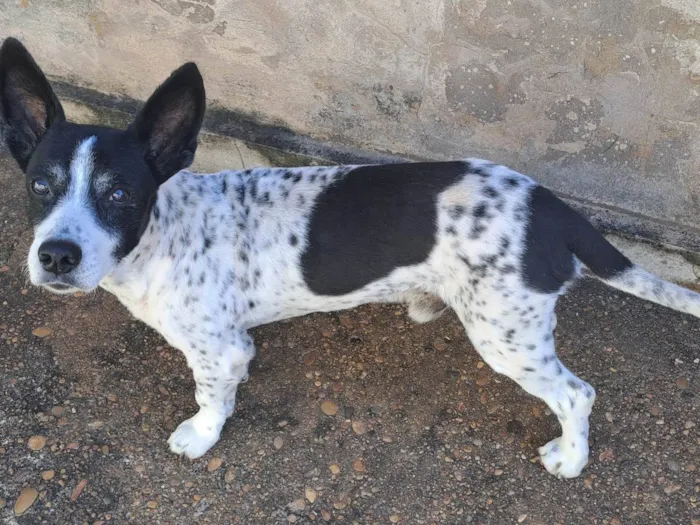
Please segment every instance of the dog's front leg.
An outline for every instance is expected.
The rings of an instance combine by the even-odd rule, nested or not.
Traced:
[[[193,371],[196,387],[195,398],[200,408],[196,415],[181,423],[171,435],[168,441],[172,452],[185,455],[191,459],[201,457],[218,441],[225,420],[233,414],[235,403],[235,398],[238,385],[247,378],[248,364],[254,354],[254,346],[251,338],[245,332],[238,332],[227,336],[226,342],[217,340],[218,348],[204,348],[195,343],[185,352],[189,364]]]

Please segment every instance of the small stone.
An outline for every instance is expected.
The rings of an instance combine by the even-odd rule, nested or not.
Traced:
[[[688,421],[684,424],[684,428],[686,429],[690,429],[695,427],[697,425],[692,421]]]
[[[601,462],[612,461],[614,458],[614,454],[612,449],[610,448],[605,448],[599,455],[599,459]]]
[[[433,343],[433,348],[438,351],[443,351],[446,349],[446,345],[444,341],[440,338],[437,338]]]
[[[605,415],[606,419],[609,423],[613,423],[613,416],[610,412],[606,412]]]
[[[71,501],[75,502],[78,498],[85,487],[87,486],[88,482],[86,479],[82,479],[77,485],[71,494]]]
[[[100,420],[95,421],[91,422],[88,424],[88,428],[95,430],[102,429],[100,428],[104,427],[104,422]]]
[[[361,458],[356,460],[353,463],[353,469],[357,472],[362,473],[366,471],[364,462]]]
[[[31,487],[26,487],[22,489],[22,490],[14,505],[14,512],[17,517],[25,513],[33,504],[36,500],[38,496],[38,492],[35,488]]]
[[[314,351],[311,351],[305,355],[303,359],[303,363],[308,366],[310,366],[314,364],[318,357],[318,352]]]
[[[527,514],[522,514],[517,518],[517,522],[519,523],[523,523],[527,518]]]
[[[49,481],[54,478],[55,474],[55,470],[48,470],[41,473],[41,476],[44,481]]]
[[[41,450],[46,444],[46,439],[44,436],[36,435],[30,437],[27,442],[27,445],[30,450],[35,451]]]
[[[651,416],[652,415],[656,417],[659,416],[661,411],[659,406],[652,406],[650,409]]]
[[[494,475],[499,476],[503,475],[504,471],[501,469],[495,469],[494,471]]]
[[[350,316],[348,315],[344,315],[344,314],[339,316],[339,321],[342,326],[347,329],[349,329],[353,327],[354,326],[354,322]]]
[[[64,410],[65,409],[61,406],[54,406],[51,410],[51,414],[55,416],[56,417],[60,417]]]
[[[9,271],[10,270],[9,266],[5,266],[7,265],[0,267],[0,273],[4,273]]]
[[[361,421],[353,421],[352,424],[352,429],[356,434],[361,435],[365,434],[366,432],[366,425]]]
[[[287,521],[290,523],[296,523],[298,518],[297,517],[296,515],[292,514],[291,514],[287,516]]]
[[[681,377],[677,379],[676,383],[678,388],[682,390],[684,390],[688,388],[689,387],[689,383],[688,379],[684,377]]]
[[[489,377],[487,376],[481,376],[483,377],[479,377],[476,381],[476,384],[481,387],[482,387],[488,384],[489,382]]]
[[[338,407],[336,403],[330,400],[325,400],[321,405],[321,409],[323,413],[329,416],[333,416],[337,414],[338,410]]]
[[[382,441],[385,443],[391,443],[393,442],[393,438],[389,435],[385,435],[382,437]]]
[[[146,504],[149,509],[156,509],[158,505],[157,501],[153,500],[149,500]]]
[[[305,490],[305,496],[308,501],[312,504],[316,501],[317,497],[317,493],[313,488],[307,487]]]
[[[347,498],[343,498],[339,500],[338,500],[333,503],[333,507],[337,510],[341,510],[345,509],[348,505],[348,501]]]
[[[281,449],[284,443],[283,438],[279,436],[276,436],[273,441],[273,444],[274,448],[278,450]]]
[[[667,495],[671,495],[679,491],[682,487],[681,485],[676,484],[672,484],[667,486],[664,488],[664,493]]]
[[[621,521],[617,518],[612,518],[610,522],[610,525],[621,525]]]
[[[480,447],[483,445],[483,441],[481,439],[475,438],[472,441],[472,442],[475,446]]]
[[[0,498],[0,509],[3,509],[6,505],[6,500],[4,498]]]
[[[107,395],[107,399],[111,402],[117,402],[118,399],[116,395],[112,393],[110,393]]]
[[[335,475],[339,474],[341,470],[339,465],[335,464],[333,464],[329,466],[329,469],[333,475]]]
[[[225,482],[229,484],[233,482],[235,479],[235,471],[233,468],[229,468],[228,470],[227,468],[224,478]]]
[[[395,514],[394,514],[389,517],[390,522],[396,524],[394,523],[398,523],[400,520],[400,516]]]
[[[100,449],[103,454],[105,455],[109,454],[109,450],[110,450],[108,446],[107,445],[103,445]]]
[[[31,331],[33,335],[40,338],[44,338],[52,334],[52,329],[51,329],[47,327],[39,327]]]
[[[305,502],[303,499],[299,498],[300,499],[295,500],[288,505],[289,510],[293,512],[301,512],[304,510],[305,506]]]
[[[326,509],[322,509],[321,511],[321,515],[324,520],[328,522],[329,521],[330,521],[332,517],[331,512]]]
[[[215,457],[211,459],[210,459],[207,464],[207,469],[209,472],[213,472],[217,470],[221,467],[223,463],[223,459],[219,457]]]

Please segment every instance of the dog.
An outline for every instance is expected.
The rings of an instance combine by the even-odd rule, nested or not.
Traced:
[[[183,352],[194,375],[199,412],[178,426],[167,441],[172,452],[198,459],[218,442],[225,420],[233,414],[237,387],[245,378],[256,348],[247,330],[258,325],[315,312],[345,309],[370,302],[406,302],[411,319],[423,324],[436,318],[448,307],[455,311],[477,352],[488,365],[546,403],[561,423],[562,435],[538,449],[545,470],[560,478],[578,477],[589,459],[589,418],[596,395],[594,388],[567,369],[554,352],[555,303],[586,266],[595,277],[620,290],[700,318],[700,295],[659,278],[634,265],[574,210],[527,176],[484,160],[301,168],[258,168],[201,175],[186,170],[193,160],[205,111],[205,89],[196,64],[184,64],[156,89],[126,130],[70,123],[44,74],[20,42],[8,37],[0,50],[0,100],[5,144],[24,173],[34,234],[27,261],[31,283],[56,293],[90,292],[100,287],[115,295],[133,315],[159,332],[170,344]]]

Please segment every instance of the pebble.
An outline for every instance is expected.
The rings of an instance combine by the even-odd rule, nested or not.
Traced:
[[[332,517],[331,512],[326,509],[322,509],[321,511],[321,515],[324,520],[326,521],[330,521]]]
[[[333,464],[329,466],[329,469],[333,475],[335,475],[339,474],[341,470],[339,465],[335,464]]]
[[[22,490],[14,505],[14,512],[17,517],[25,513],[33,504],[36,500],[38,496],[38,492],[35,488],[31,487],[26,487],[22,489]]]
[[[229,468],[226,472],[224,478],[225,482],[230,484],[231,483],[235,480],[235,471],[233,468]]]
[[[318,352],[315,351],[311,351],[305,355],[303,359],[303,363],[308,366],[313,365],[314,363],[318,357]]]
[[[339,321],[341,325],[347,329],[353,328],[354,324],[354,323],[351,317],[347,315],[340,315],[339,317]]]
[[[153,500],[147,502],[147,507],[150,509],[156,509],[158,505],[157,501]]]
[[[361,473],[366,471],[364,462],[361,458],[356,460],[353,463],[353,470],[354,470]]]
[[[517,520],[518,523],[523,523],[527,518],[527,514],[520,514]]]
[[[85,487],[86,487],[88,483],[86,479],[82,479],[75,488],[71,494],[71,501],[76,501]]]
[[[366,433],[366,425],[361,421],[353,421],[352,424],[352,428],[355,433],[359,435],[362,435]]]
[[[291,514],[287,516],[287,521],[290,523],[296,523],[298,518],[297,517],[296,515],[292,514]]]
[[[55,470],[48,470],[41,473],[41,476],[44,481],[49,481],[54,478],[55,474]]]
[[[273,441],[273,444],[274,448],[278,450],[281,449],[284,443],[283,438],[279,436],[276,436]]]
[[[51,414],[57,417],[61,416],[64,410],[62,406],[54,406],[51,410]]]
[[[400,516],[395,514],[392,514],[389,519],[391,523],[398,523],[400,520]]]
[[[52,329],[51,329],[47,327],[39,327],[31,331],[33,335],[40,338],[44,338],[52,334]]]
[[[681,377],[677,379],[676,383],[678,388],[682,390],[684,390],[688,388],[689,387],[689,383],[688,379],[684,377]]]
[[[312,504],[316,501],[317,497],[317,493],[313,488],[307,487],[305,490],[305,496],[308,501]]]
[[[221,467],[223,463],[223,459],[219,457],[215,457],[211,459],[210,459],[207,464],[207,469],[209,472],[213,472],[217,470]]]
[[[446,348],[446,344],[440,337],[433,342],[433,346],[435,350],[440,351],[444,351]]]
[[[35,451],[41,450],[46,444],[46,439],[44,436],[36,435],[30,437],[27,442],[27,445],[30,450]]]
[[[323,413],[329,416],[333,416],[337,414],[338,410],[338,407],[336,403],[330,400],[325,400],[321,405],[321,409]]]
[[[489,383],[489,377],[487,376],[482,376],[476,380],[476,384],[483,387]]]
[[[501,469],[495,469],[494,471],[494,475],[499,476],[500,476],[505,472]]]
[[[656,406],[654,406],[650,408],[650,411],[651,415],[655,416],[655,417],[660,415],[661,409],[660,411],[660,407]]]
[[[678,491],[682,488],[682,486],[677,484],[673,484],[666,486],[664,489],[664,493],[667,495],[671,495]]]
[[[605,448],[599,455],[599,460],[602,462],[608,461],[612,461],[614,458],[614,454],[612,449],[610,448]]]

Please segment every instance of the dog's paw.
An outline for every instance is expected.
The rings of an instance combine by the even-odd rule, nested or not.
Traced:
[[[215,432],[201,433],[197,431],[195,420],[195,416],[181,423],[168,439],[168,443],[171,451],[176,454],[186,456],[190,459],[195,459],[204,455],[219,439],[219,431]]]
[[[587,444],[582,443],[577,447],[573,446],[569,443],[563,444],[561,436],[551,441],[538,449],[541,462],[547,471],[558,478],[574,478],[580,475],[588,460],[588,448]]]

